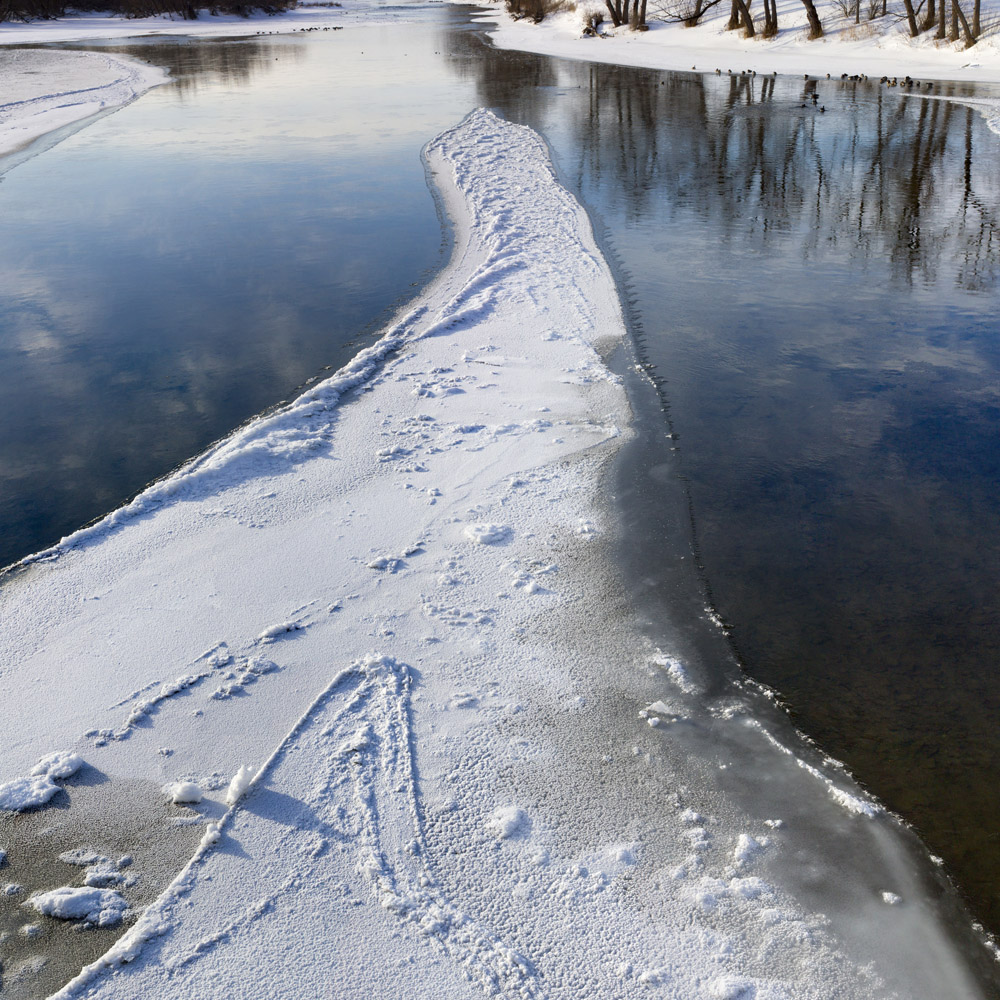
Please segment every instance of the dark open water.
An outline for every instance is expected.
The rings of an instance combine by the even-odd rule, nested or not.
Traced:
[[[747,672],[780,690],[798,724],[921,832],[989,928],[1000,930],[999,669],[1000,291],[1000,138],[968,107],[823,79],[818,113],[801,79],[721,78],[596,66],[491,50],[465,24],[462,10],[434,8],[412,25],[238,42],[140,42],[126,51],[171,67],[176,80],[4,175],[0,195],[0,565],[36,550],[113,507],[241,422],[351,355],[399,299],[441,262],[441,231],[417,155],[422,144],[481,104],[544,133],[565,181],[587,205],[626,289],[642,359],[658,383],[675,460],[661,472],[665,493],[685,492],[706,589]],[[941,86],[936,93],[1000,97],[989,88]]]

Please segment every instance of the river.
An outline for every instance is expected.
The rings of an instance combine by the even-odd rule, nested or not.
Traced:
[[[344,362],[443,260],[446,247],[419,156],[420,147],[475,106],[487,105],[545,135],[563,180],[585,205],[622,284],[640,362],[657,389],[660,411],[645,418],[660,444],[643,475],[643,502],[685,511],[684,538],[650,538],[637,574],[652,605],[672,603],[670,559],[682,552],[695,563],[701,591],[743,670],[777,690],[798,725],[919,831],[987,927],[1000,930],[999,797],[991,766],[1000,748],[994,721],[1000,703],[997,571],[998,294],[1000,182],[994,169],[998,141],[978,112],[959,103],[902,96],[869,84],[669,73],[592,65],[491,49],[462,8],[428,8],[405,26],[382,25],[319,36],[208,42],[149,40],[113,48],[170,67],[174,80],[5,174],[0,185],[0,394],[5,432],[0,448],[1,563],[14,561],[101,515],[242,422]],[[943,85],[937,96],[997,98],[992,88]]]

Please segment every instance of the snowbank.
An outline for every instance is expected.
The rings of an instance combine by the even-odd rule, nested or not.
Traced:
[[[877,81],[883,76],[913,79],[1000,82],[1000,7],[994,0],[982,0],[983,22],[993,27],[972,49],[964,49],[962,43],[938,42],[929,31],[911,40],[904,22],[892,16],[854,25],[853,17],[845,19],[835,0],[817,0],[816,7],[824,24],[825,38],[808,41],[805,9],[799,0],[778,0],[779,34],[775,39],[743,38],[740,31],[726,31],[730,4],[724,3],[710,9],[695,28],[685,28],[681,23],[650,20],[647,33],[612,27],[609,19],[601,27],[602,37],[584,37],[584,11],[605,10],[601,0],[581,0],[572,11],[553,14],[536,26],[528,19],[513,21],[499,5],[482,19],[499,22],[489,35],[498,47],[576,59],[669,70],[705,72],[812,75],[818,77],[864,74]],[[868,5],[862,4],[863,19]],[[649,3],[650,13],[658,7]]]
[[[41,136],[105,110],[125,104],[168,78],[162,70],[122,56],[91,52],[33,50],[4,50],[0,67],[0,157],[26,146]],[[0,25],[0,41],[14,41],[6,27]]]
[[[606,495],[609,468],[633,433],[626,390],[604,361],[626,333],[616,288],[582,209],[557,182],[542,139],[481,110],[429,145],[426,163],[455,230],[452,262],[368,352],[282,410],[256,421],[101,523],[68,539],[5,580],[0,593],[5,765],[20,774],[53,744],[77,744],[110,784],[147,780],[168,824],[164,787],[197,784],[204,834],[190,862],[108,953],[61,991],[63,997],[315,996],[361,997],[684,998],[982,997],[903,832],[883,811],[852,808],[866,797],[835,765],[812,752],[754,692],[733,684],[707,686],[685,642],[664,650],[645,639],[613,564],[614,520]]]

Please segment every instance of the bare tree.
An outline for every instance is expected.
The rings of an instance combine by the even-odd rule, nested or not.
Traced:
[[[815,7],[813,0],[802,0],[804,7],[805,7],[810,30],[808,35],[809,39],[816,39],[822,37],[824,33],[821,21]],[[909,3],[909,0],[904,1]]]
[[[707,11],[719,4],[723,0],[662,0],[654,6],[651,15],[658,20],[668,22],[681,22],[687,27],[695,27]]]
[[[752,17],[749,10],[752,0],[732,0],[731,12],[727,26],[727,30],[735,30],[742,27],[747,37],[754,37],[756,33]]]
[[[930,30],[937,22],[936,0],[928,0],[927,12],[924,19],[919,28],[921,32]]]
[[[919,29],[916,17],[916,13],[912,4],[912,0],[903,0],[904,7],[906,14],[908,29],[911,37],[916,37],[919,33]],[[942,7],[946,0],[941,0]]]
[[[763,0],[764,8],[764,24],[762,33],[763,37],[768,38],[775,37],[778,33],[778,16],[776,4],[777,0]]]

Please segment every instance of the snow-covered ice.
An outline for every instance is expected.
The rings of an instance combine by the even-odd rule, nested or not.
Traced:
[[[197,850],[157,900],[130,921],[120,864],[79,855],[93,880],[119,885],[63,887],[28,900],[40,914],[128,926],[114,946],[61,990],[61,997],[319,996],[359,997],[684,998],[977,998],[985,996],[952,939],[954,927],[926,891],[919,847],[889,814],[852,808],[865,794],[793,731],[752,685],[733,680],[704,691],[691,649],[648,639],[613,560],[616,525],[607,497],[612,467],[633,434],[627,389],[605,362],[626,337],[617,288],[583,210],[557,181],[543,140],[531,131],[479,110],[426,148],[427,167],[454,229],[452,261],[369,350],[288,405],[245,426],[122,509],[22,564],[0,587],[3,760],[9,785],[58,747],[81,756],[108,784],[147,781],[164,821],[204,824]],[[169,800],[178,783],[197,784],[203,799],[183,817]],[[220,502],[244,517],[215,518]],[[907,904],[886,906],[887,886]]]
[[[0,49],[0,157],[26,146],[43,135],[90,117],[101,111],[126,104],[150,88],[167,80],[167,75],[163,70],[117,54],[60,50]],[[9,27],[0,26],[0,42],[14,40]]]

